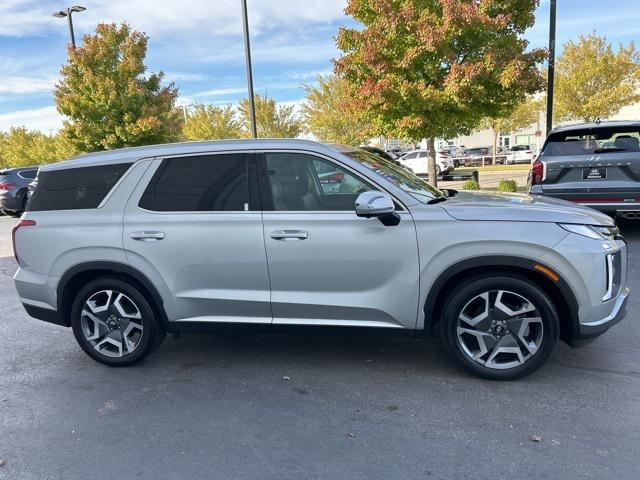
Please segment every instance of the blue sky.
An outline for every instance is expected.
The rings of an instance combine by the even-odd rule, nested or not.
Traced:
[[[84,33],[91,33],[99,21],[127,21],[136,29],[146,32],[150,37],[147,62],[150,71],[164,70],[167,78],[179,87],[182,103],[234,103],[246,93],[240,0],[75,0],[88,10],[74,16],[77,42]],[[20,124],[52,134],[62,123],[55,110],[51,90],[66,56],[65,45],[69,40],[66,20],[53,17],[51,13],[73,3],[39,0],[0,0],[0,131]],[[299,103],[305,95],[299,84],[313,83],[316,75],[330,73],[331,59],[337,55],[334,39],[339,26],[352,23],[343,13],[346,0],[248,0],[256,92],[268,94],[281,102]],[[613,43],[628,43],[640,38],[640,11],[637,0],[558,0],[558,45],[593,31],[605,35]],[[548,0],[542,0],[536,15],[536,25],[525,34],[533,47],[546,46],[548,33]]]

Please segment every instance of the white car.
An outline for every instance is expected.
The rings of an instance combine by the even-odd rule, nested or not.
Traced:
[[[415,150],[406,153],[398,159],[403,166],[410,169],[417,175],[428,175],[427,165],[428,157],[428,150]],[[436,152],[436,165],[437,175],[446,174],[450,172],[454,167],[452,158],[443,155],[439,152]]]
[[[505,156],[505,164],[515,164],[519,163],[530,164],[535,156],[534,152],[529,145],[518,145],[511,147]]]

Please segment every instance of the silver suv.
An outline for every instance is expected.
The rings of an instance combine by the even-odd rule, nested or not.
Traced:
[[[487,378],[514,379],[534,371],[546,361],[559,338],[575,346],[601,334],[625,315],[627,248],[612,220],[599,212],[559,200],[521,195],[440,191],[400,167],[362,150],[295,140],[250,140],[161,145],[90,154],[40,168],[36,190],[14,232],[14,247],[19,266],[14,282],[27,312],[36,318],[72,328],[80,345],[93,359],[112,366],[131,365],[159,347],[166,333],[199,330],[228,324],[274,328],[294,325],[390,329],[421,335],[439,331],[449,353],[471,372]]]

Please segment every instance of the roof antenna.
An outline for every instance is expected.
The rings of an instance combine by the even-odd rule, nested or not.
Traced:
[[[600,125],[601,121],[600,117],[596,117],[595,121],[596,125]]]

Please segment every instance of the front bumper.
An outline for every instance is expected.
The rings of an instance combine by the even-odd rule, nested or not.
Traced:
[[[577,330],[574,334],[573,339],[579,346],[592,340],[605,332],[614,325],[623,319],[626,315],[626,306],[630,290],[626,286],[614,301],[611,314],[600,320],[579,324]]]

